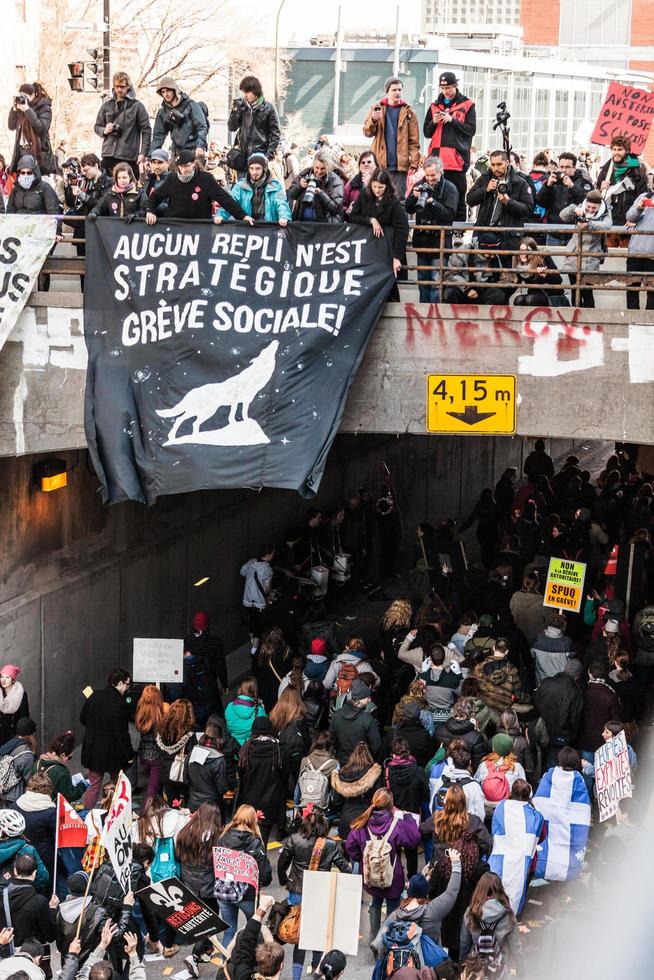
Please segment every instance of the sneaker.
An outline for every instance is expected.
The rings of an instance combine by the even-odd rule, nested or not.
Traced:
[[[199,971],[196,958],[193,954],[191,954],[184,958],[184,963],[186,966],[192,977],[199,978]]]
[[[164,958],[172,958],[178,953],[180,949],[179,945],[174,944],[170,947],[164,947],[163,954]]]

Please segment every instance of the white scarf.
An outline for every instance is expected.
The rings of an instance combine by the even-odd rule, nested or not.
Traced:
[[[23,699],[24,693],[24,689],[22,685],[19,681],[15,681],[8,691],[3,690],[0,700],[0,713],[7,714],[15,714],[19,709]]]

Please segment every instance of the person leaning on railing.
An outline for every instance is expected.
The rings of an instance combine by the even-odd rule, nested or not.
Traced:
[[[451,226],[457,211],[459,196],[457,187],[443,176],[443,160],[438,157],[431,157],[426,159],[423,165],[424,179],[415,184],[406,199],[405,207],[407,214],[416,214],[416,225]],[[418,268],[419,298],[421,302],[439,302],[440,289],[433,281],[423,285],[423,281],[433,280],[439,267],[439,250],[441,242],[440,231],[417,227],[413,234],[413,246],[417,249],[429,249],[436,250],[428,253],[416,252],[417,266],[427,266],[423,269]],[[444,237],[444,249],[451,249],[451,233]]]
[[[572,204],[561,211],[560,218],[565,223],[575,223],[578,231],[585,232],[581,240],[581,261],[578,265],[577,255],[580,249],[580,235],[574,233],[566,246],[570,254],[561,265],[561,271],[568,274],[571,286],[575,287],[577,269],[581,272],[597,272],[604,260],[606,245],[604,232],[611,230],[612,224],[611,209],[603,199],[599,191],[594,190],[589,192],[582,204],[576,206]],[[595,308],[593,289],[586,286],[579,290],[581,307]],[[573,290],[573,305],[577,304],[575,294]]]
[[[479,252],[473,255],[465,250],[457,250],[450,255],[446,272],[443,299],[445,303],[462,304],[505,304],[512,291],[510,287],[505,289],[500,284],[503,272],[499,257],[496,253],[501,246],[501,239],[497,233],[490,231],[479,235],[472,247],[478,248]]]
[[[569,302],[563,290],[549,290],[549,286],[561,286],[563,281],[551,256],[540,252],[534,238],[526,237],[520,242],[519,255],[513,256],[513,266],[518,286],[525,286],[525,291],[516,296],[513,302],[513,306],[568,306]]]
[[[626,266],[627,272],[635,272],[644,274],[644,280],[632,281],[631,285],[645,285],[649,287],[646,296],[646,309],[650,310],[654,309],[654,196],[644,192],[636,200],[626,215],[627,227],[636,227],[640,231],[647,231],[648,234],[630,235]],[[640,296],[638,291],[627,291],[627,309],[640,309]]]

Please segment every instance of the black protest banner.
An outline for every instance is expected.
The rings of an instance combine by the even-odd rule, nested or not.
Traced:
[[[177,931],[183,942],[192,943],[203,937],[210,936],[224,931],[227,927],[226,923],[176,878],[170,878],[147,887],[136,892],[137,897],[149,906],[157,917],[162,919]]]
[[[106,503],[130,499],[152,503],[159,495],[211,488],[268,486],[295,489],[307,497],[316,493],[331,444],[338,429],[347,393],[393,281],[389,243],[356,226],[297,223],[285,227],[220,225],[174,221],[131,226],[107,217],[88,227],[85,332],[89,355],[86,402],[86,435]]]

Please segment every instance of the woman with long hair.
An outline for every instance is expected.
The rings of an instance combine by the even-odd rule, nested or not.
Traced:
[[[282,765],[282,756],[279,741],[274,735],[273,729],[269,718],[264,716],[256,718],[252,726],[251,736],[241,748],[238,767],[239,777],[239,785],[235,801],[235,807],[245,804],[252,805],[262,816],[258,819],[263,841],[267,845],[273,825],[284,826],[284,806],[286,798],[286,778]]]
[[[375,237],[387,237],[391,244],[393,273],[397,278],[406,259],[406,248],[409,231],[409,223],[403,204],[397,197],[391,175],[387,169],[377,167],[372,173],[369,181],[352,207],[347,219],[352,223],[370,227]],[[391,302],[399,302],[400,298],[397,281],[386,299]]]
[[[288,901],[291,906],[300,905],[302,900],[303,878],[305,871],[330,871],[334,865],[342,873],[351,873],[351,865],[343,853],[341,843],[329,838],[329,825],[326,817],[310,804],[303,812],[299,830],[288,837],[283,844],[278,861],[278,874],[280,885],[288,889]],[[306,951],[296,946],[293,955],[293,980],[300,980]],[[315,972],[322,955],[321,952],[311,952],[311,968]]]
[[[499,802],[509,797],[513,785],[516,779],[526,779],[524,768],[518,761],[513,751],[513,737],[508,734],[498,733],[493,738],[491,744],[492,751],[484,757],[475,774],[475,779],[480,784],[484,795],[487,814],[492,813]]]
[[[232,818],[227,824],[218,842],[218,846],[245,853],[255,858],[259,870],[258,885],[258,892],[270,885],[272,878],[272,872],[259,826],[256,808],[247,804],[238,807]],[[217,879],[214,888],[214,896],[218,899],[221,918],[227,923],[228,928],[221,937],[222,945],[227,948],[236,933],[240,909],[244,914],[247,921],[254,915],[256,892],[252,885],[240,882]]]
[[[175,850],[177,859],[180,865],[180,875],[182,883],[215,912],[219,915],[219,907],[214,895],[213,847],[217,846],[222,833],[222,821],[219,807],[214,803],[203,803],[178,835]],[[198,964],[203,956],[213,948],[208,939],[202,939],[195,943],[191,952],[184,961],[192,976],[199,977]]]
[[[293,654],[290,663],[290,670],[283,676],[278,688],[277,698],[279,699],[285,690],[289,687],[293,688],[303,695],[307,688],[309,680],[304,674],[305,661],[301,654]]]
[[[381,766],[374,761],[366,742],[359,742],[352,751],[345,765],[331,773],[332,798],[332,806],[339,816],[338,830],[339,836],[343,839],[347,838],[351,828],[351,822],[362,814],[371,804],[375,791],[383,785],[382,771]]]
[[[162,763],[161,754],[156,743],[156,735],[159,728],[169,707],[164,701],[160,688],[153,684],[149,684],[144,687],[138,702],[135,717],[135,726],[140,735],[138,756],[142,769],[148,773],[148,785],[143,800],[143,806],[152,798],[160,793],[161,785]]]
[[[510,966],[516,968],[521,958],[521,947],[515,917],[500,877],[488,870],[480,877],[463,918],[460,947],[460,958],[462,962],[471,952],[479,952],[479,941],[482,934],[485,940],[489,935],[493,937],[497,952],[490,955],[497,962],[501,957],[504,961],[504,972],[496,971],[493,975],[508,975]],[[518,975],[523,975],[519,968]]]
[[[88,220],[92,223],[96,221],[98,216],[123,218],[128,224],[136,218],[143,218],[147,209],[148,199],[143,188],[140,187],[129,164],[120,162],[115,165],[112,172],[112,186],[99,200],[88,214]]]
[[[551,290],[547,287],[563,285],[563,281],[551,256],[539,251],[538,245],[534,238],[525,235],[520,241],[519,254],[513,256],[513,269],[519,285],[526,288],[525,292],[515,296],[514,306],[535,306],[556,307],[570,305],[563,289]]]
[[[254,663],[254,673],[258,687],[258,695],[264,706],[265,712],[269,714],[277,701],[280,684],[289,668],[291,657],[291,651],[287,644],[281,629],[277,627],[272,627],[263,633]]]
[[[302,758],[300,766],[300,778],[305,771],[312,773],[321,772],[329,784],[332,773],[339,769],[339,764],[334,754],[334,744],[333,733],[329,731],[320,731],[315,733],[313,740],[306,757]],[[296,804],[305,805],[311,801],[302,798],[302,790],[298,777],[298,783],[295,789],[294,800]],[[326,810],[330,808],[328,803]]]
[[[161,754],[162,762],[161,775],[164,787],[164,795],[167,801],[172,804],[175,799],[186,799],[186,787],[183,781],[186,757],[193,746],[196,722],[191,702],[186,699],[179,699],[173,703],[160,723],[155,737],[156,745]]]
[[[236,697],[229,702],[225,709],[225,722],[228,732],[241,746],[250,738],[253,725],[255,719],[264,716],[266,712],[264,706],[259,699],[258,692],[258,681],[253,677],[246,677],[239,685]]]
[[[305,721],[306,711],[306,706],[297,690],[289,687],[282,694],[278,702],[270,713],[270,720],[274,734],[279,740],[282,756],[282,765],[290,784],[294,788],[299,775],[301,760],[310,748],[311,741]]]
[[[223,750],[222,728],[208,721],[198,744],[194,745],[185,762],[185,779],[189,792],[187,805],[192,814],[202,804],[208,802],[216,803],[220,809],[222,818],[224,819],[224,795],[228,788],[226,762]]]
[[[362,192],[368,185],[372,174],[378,166],[377,160],[374,153],[369,150],[364,152],[359,156],[357,173],[348,179],[344,189],[343,204],[343,209],[347,219],[352,208]]]
[[[56,802],[57,794],[61,793],[69,803],[75,803],[82,797],[87,787],[85,781],[81,781],[77,785],[73,784],[69,766],[75,747],[75,736],[73,731],[69,730],[53,738],[46,752],[42,753],[37,764],[37,772],[46,772],[52,784],[52,799]]]
[[[18,675],[23,671],[21,667],[11,664],[6,664],[0,668],[0,746],[16,735],[18,720],[29,717],[29,705],[28,696],[22,684],[18,679]]]
[[[461,924],[463,915],[477,882],[487,867],[483,859],[492,850],[492,839],[484,823],[479,817],[468,812],[465,793],[463,787],[455,783],[447,790],[443,808],[422,824],[421,829],[423,834],[433,830],[433,852],[431,861],[424,873],[429,882],[429,898],[437,897],[447,891],[453,869],[449,851],[452,847],[459,853],[461,861],[461,886],[454,904],[443,920],[441,931],[443,944],[447,946],[451,959],[458,959]]]
[[[411,626],[412,611],[411,604],[408,598],[402,597],[393,601],[382,617],[379,628],[384,662],[393,673],[393,683],[396,683],[396,676],[401,666],[398,660],[398,650]]]
[[[362,863],[365,846],[371,838],[385,839],[390,846],[390,855],[393,866],[393,874],[391,884],[387,887],[379,887],[367,883],[364,875],[364,888],[372,898],[369,910],[370,922],[370,941],[372,942],[378,933],[381,923],[382,905],[386,904],[387,915],[391,914],[399,905],[405,882],[404,868],[398,854],[401,848],[416,848],[420,842],[420,832],[412,815],[395,811],[393,795],[388,789],[379,789],[374,794],[371,805],[358,817],[352,821],[351,829],[345,844],[346,852],[353,861]]]
[[[43,176],[56,173],[56,161],[49,135],[52,119],[52,100],[41,82],[21,83],[17,95],[13,100],[8,119],[8,128],[16,133],[10,171],[16,172],[19,158],[28,154],[35,158]]]

